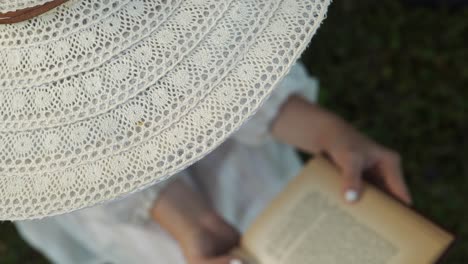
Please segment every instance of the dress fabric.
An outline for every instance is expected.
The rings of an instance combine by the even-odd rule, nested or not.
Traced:
[[[202,159],[173,177],[179,177],[204,194],[221,215],[243,232],[267,204],[301,168],[301,162],[293,147],[274,141],[269,132],[271,123],[286,100],[292,94],[299,94],[311,102],[315,102],[318,89],[317,81],[309,75],[302,64],[296,63],[255,115],[219,147]],[[157,197],[158,191],[165,186],[157,185],[131,195],[123,199],[61,215],[38,220],[19,221],[15,223],[22,237],[34,247],[40,251],[54,263],[65,264],[102,264],[106,263],[123,264],[129,263],[152,264],[181,264],[186,263],[179,247],[169,234],[149,218],[149,209]]]

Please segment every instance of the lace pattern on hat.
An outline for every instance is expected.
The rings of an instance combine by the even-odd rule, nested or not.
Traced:
[[[154,83],[148,82],[146,87],[132,86],[140,91],[103,113],[85,114],[81,120],[69,124],[64,120],[60,120],[57,126],[40,124],[20,132],[0,132],[0,193],[4,195],[0,202],[0,217],[11,219],[37,218],[67,212],[123,196],[164,180],[193,163],[211,151],[235,131],[256,112],[301,53],[323,19],[329,0],[237,0],[230,3],[226,11],[195,47],[177,64]],[[56,93],[48,97],[39,86],[35,86],[34,97],[28,97],[21,88],[14,97],[2,98],[2,104],[8,101],[14,111],[21,111],[24,107],[46,108],[56,99]],[[101,79],[110,78],[118,79],[127,74],[140,74],[116,65],[115,70],[107,72]],[[157,49],[151,49],[150,53],[140,53],[138,60],[126,53],[124,62],[147,65],[146,54],[155,54]],[[206,6],[204,0],[185,0],[183,4],[216,8],[221,5],[220,0]],[[85,86],[90,92],[101,90],[99,79],[89,74],[89,85]],[[73,92],[63,96],[69,104],[73,104]],[[191,23],[186,17],[178,17],[179,22],[187,25]],[[125,77],[113,89],[124,88]],[[109,101],[118,100],[119,96],[112,92],[105,96],[114,97]],[[87,104],[94,104],[98,101],[88,100]],[[118,64],[110,60],[109,65]]]

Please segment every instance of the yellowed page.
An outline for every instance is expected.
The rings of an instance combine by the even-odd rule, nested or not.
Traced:
[[[269,264],[311,263],[330,264],[374,264],[378,263],[399,264],[419,264],[433,263],[452,241],[453,237],[413,211],[402,205],[370,185],[366,185],[362,198],[358,204],[347,205],[341,198],[341,179],[337,170],[327,161],[321,158],[317,158],[308,164],[302,172],[255,222],[244,236],[242,243],[244,248],[262,263]]]

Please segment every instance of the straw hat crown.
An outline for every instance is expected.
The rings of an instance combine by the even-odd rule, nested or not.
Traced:
[[[44,14],[20,23],[0,25],[0,219],[29,219],[64,213],[120,197],[158,182],[185,168],[211,151],[242,125],[258,108],[293,64],[309,42],[325,16],[329,0],[71,0]],[[49,0],[0,0],[0,13],[44,4]]]

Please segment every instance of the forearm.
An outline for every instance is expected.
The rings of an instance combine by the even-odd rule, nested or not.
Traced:
[[[341,170],[344,177],[343,189],[346,200],[352,202],[358,199],[361,188],[361,179],[364,171],[368,171],[384,183],[385,187],[397,197],[407,203],[411,203],[411,198],[404,181],[402,174],[399,155],[395,152],[380,145],[359,132],[343,119],[332,113],[297,96],[292,96],[285,103],[272,124],[271,131],[274,137],[281,141],[292,145],[306,152],[313,153],[326,153]]]
[[[190,263],[208,263],[208,260],[215,258],[221,258],[227,260],[232,259],[229,255],[230,250],[238,245],[239,239],[239,235],[237,231],[224,220],[204,198],[202,195],[185,182],[180,180],[176,180],[167,186],[156,201],[152,213],[154,220],[160,224],[160,226],[170,233],[180,246],[189,264]]]
[[[337,124],[344,123],[340,118],[317,105],[309,102],[300,96],[293,95],[284,103],[277,116],[274,120],[271,127],[271,132],[274,137],[280,141],[294,146],[304,151],[311,153],[317,153],[323,151],[327,144],[330,144],[327,133],[333,133]]]
[[[210,210],[207,202],[202,198],[200,194],[195,191],[185,182],[180,179],[176,179],[165,187],[160,193],[156,201],[152,210],[152,217],[157,222],[177,240],[181,242],[186,238],[190,236],[189,232],[197,230],[193,227],[199,224],[195,221],[201,221]]]

